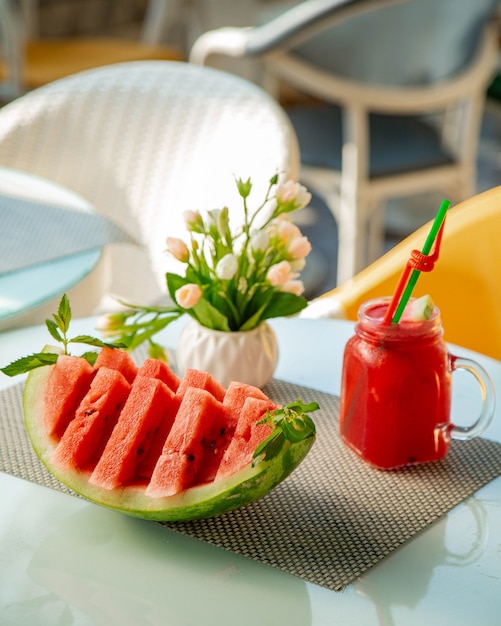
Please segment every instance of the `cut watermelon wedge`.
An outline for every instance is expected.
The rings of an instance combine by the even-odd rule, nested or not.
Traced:
[[[253,452],[278,426],[271,422],[255,425],[274,406],[260,390],[240,384],[232,387],[226,404],[223,397],[226,390],[207,376],[193,372],[179,383],[180,394],[174,394],[160,378],[163,369],[150,362],[135,377],[130,390],[123,376],[110,374],[109,365],[125,361],[118,354],[114,360],[107,356],[101,360],[104,371],[94,369],[94,384],[86,399],[87,379],[81,384],[82,408],[71,406],[69,414],[62,416],[60,423],[66,425],[66,432],[55,432],[47,427],[48,398],[52,397],[51,382],[60,362],[31,371],[26,382],[23,398],[25,425],[35,452],[50,472],[62,483],[91,501],[136,517],[154,520],[177,521],[216,516],[248,504],[266,494],[291,473],[305,457],[315,440],[314,427],[302,440],[293,442],[285,438],[278,453],[262,454],[253,461]],[[102,454],[97,458],[89,452],[94,444],[93,436]],[[108,434],[104,424],[109,414],[115,426]],[[75,394],[71,388],[63,389],[59,385],[58,394]],[[100,385],[104,388],[102,402],[95,396]],[[175,454],[182,462],[168,462],[171,454]],[[218,467],[224,457],[224,471],[218,473]],[[57,348],[45,347],[46,352],[58,352]],[[188,467],[196,456],[194,471]],[[171,473],[162,475],[162,465]],[[79,448],[72,451],[73,440]],[[159,457],[152,460],[152,450]],[[107,433],[107,441],[103,442],[103,433]],[[86,409],[91,421],[86,420]],[[178,410],[173,419],[172,410]]]

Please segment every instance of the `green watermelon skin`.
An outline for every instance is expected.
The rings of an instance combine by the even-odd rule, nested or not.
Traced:
[[[268,461],[259,460],[254,467],[250,464],[230,476],[188,488],[174,495],[159,497],[147,496],[144,484],[135,483],[111,489],[106,489],[89,481],[92,472],[74,468],[62,470],[51,462],[57,443],[47,432],[42,416],[45,408],[44,392],[48,388],[52,365],[31,371],[25,385],[23,404],[26,428],[35,452],[46,467],[59,481],[92,502],[138,518],[161,521],[182,521],[217,516],[246,505],[266,494],[290,474],[307,455],[315,440],[314,435],[294,444],[286,442],[280,454]]]

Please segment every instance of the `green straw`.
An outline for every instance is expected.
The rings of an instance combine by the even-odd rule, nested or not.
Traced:
[[[450,201],[446,200],[443,200],[433,223],[430,231],[422,249],[421,253],[425,255],[430,254],[431,249],[450,206]],[[398,306],[392,319],[392,323],[398,323],[415,286],[421,272],[415,268],[411,274],[408,282]]]

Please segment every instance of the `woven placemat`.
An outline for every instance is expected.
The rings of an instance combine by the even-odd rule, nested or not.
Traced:
[[[310,453],[299,467],[282,483],[262,499],[243,508],[212,519],[162,524],[176,531],[267,564],[334,591],[340,591],[396,549],[501,473],[501,444],[481,438],[468,442],[453,441],[447,457],[442,461],[393,472],[382,472],[368,467],[341,443],[337,430],[338,400],[335,396],[274,379],[264,390],[275,402],[286,403],[301,397],[304,402],[317,401],[322,409],[312,414],[317,427],[318,437]],[[39,462],[31,448],[22,423],[22,385],[14,385],[0,393],[0,470],[68,493],[72,493],[52,477]]]

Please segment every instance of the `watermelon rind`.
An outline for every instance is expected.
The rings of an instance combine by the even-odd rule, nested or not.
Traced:
[[[248,466],[228,477],[190,488],[173,496],[156,498],[145,495],[146,485],[128,486],[108,490],[89,483],[90,472],[78,470],[62,470],[51,464],[50,460],[57,443],[48,436],[41,418],[44,414],[45,394],[52,366],[44,366],[31,371],[26,381],[23,396],[23,406],[25,426],[34,451],[48,471],[63,484],[76,493],[97,504],[138,518],[160,521],[183,521],[218,516],[246,505],[264,496],[280,483],[298,466],[308,453],[316,439],[314,435],[295,443],[287,441],[279,455],[269,460],[262,460]],[[46,346],[45,351],[55,352],[60,350]]]

